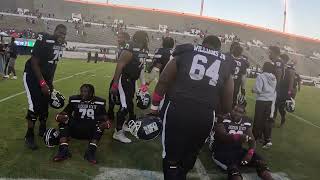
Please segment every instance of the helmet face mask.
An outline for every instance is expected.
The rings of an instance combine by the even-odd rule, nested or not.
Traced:
[[[286,102],[286,110],[287,112],[291,112],[291,113],[295,111],[295,100],[293,98],[289,98],[291,99],[286,100],[285,104]]]

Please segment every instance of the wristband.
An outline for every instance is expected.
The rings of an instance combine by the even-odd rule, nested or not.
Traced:
[[[118,90],[118,83],[115,82],[113,83],[111,88],[114,90]]]
[[[247,153],[248,154],[252,156],[253,156],[253,155],[255,151],[253,148],[250,148]]]
[[[163,98],[164,97],[158,94],[159,93],[154,92],[152,98],[153,102],[157,104],[160,103]]]
[[[40,80],[39,84],[41,88],[42,87],[43,87],[47,85],[46,81],[44,80]]]

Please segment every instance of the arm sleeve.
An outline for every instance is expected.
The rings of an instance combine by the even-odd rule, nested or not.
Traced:
[[[260,75],[256,78],[256,82],[254,88],[253,86],[253,91],[258,94],[260,94],[262,91],[263,82],[262,81],[261,75]]]
[[[44,35],[40,34],[39,34],[37,39],[32,50],[32,53],[31,54],[36,57],[40,59],[41,59],[41,58],[46,51],[47,51],[45,47],[45,39]]]

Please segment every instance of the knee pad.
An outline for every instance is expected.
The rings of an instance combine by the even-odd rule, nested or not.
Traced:
[[[42,122],[46,122],[48,118],[48,112],[44,112],[46,113],[41,113],[39,116],[39,121]]]
[[[228,171],[227,169],[228,173],[228,180],[231,180],[237,177],[241,178],[239,179],[243,179],[243,178],[239,170],[236,166],[231,166],[233,167],[228,167]]]
[[[34,122],[37,120],[37,114],[29,110],[28,111],[26,117],[26,119]]]
[[[164,179],[167,180],[182,180],[186,178],[186,174],[184,169],[182,167],[181,163],[177,161],[170,161],[166,159],[163,159],[163,165]]]

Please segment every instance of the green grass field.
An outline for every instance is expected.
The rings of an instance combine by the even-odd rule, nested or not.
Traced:
[[[132,144],[125,145],[112,140],[112,130],[106,131],[100,143],[97,154],[99,162],[99,165],[91,165],[86,161],[82,159],[87,146],[87,142],[74,140],[70,141],[70,148],[73,155],[71,159],[61,163],[52,163],[52,159],[58,148],[48,148],[44,146],[41,138],[36,139],[41,148],[36,151],[32,151],[24,147],[24,138],[26,127],[26,122],[24,118],[27,111],[27,101],[24,91],[22,79],[22,75],[25,61],[28,57],[20,57],[17,61],[16,67],[19,80],[0,80],[0,119],[1,123],[0,128],[0,178],[29,178],[68,179],[92,179],[100,173],[98,169],[103,167],[116,168],[125,168],[155,171],[161,172],[162,161],[161,156],[162,147],[159,139],[148,142],[143,142],[135,140]],[[287,115],[287,121],[286,126],[282,129],[278,128],[274,128],[273,133],[273,147],[269,150],[263,150],[258,145],[258,152],[264,156],[269,162],[272,171],[286,173],[290,179],[303,180],[317,180],[320,160],[318,153],[320,149],[320,89],[309,87],[303,87],[297,98],[297,109],[294,114],[315,125],[315,127],[291,115]],[[115,65],[108,63],[87,63],[83,61],[65,59],[59,64],[55,79],[58,80],[55,84],[55,88],[62,92],[66,97],[78,93],[80,85],[84,83],[90,83],[94,85],[96,89],[96,95],[107,98],[107,88],[112,76],[114,72]],[[219,174],[216,179],[226,179],[216,167],[213,163],[206,147],[204,147],[202,152],[200,158],[208,174]],[[254,106],[254,96],[248,93],[248,115],[253,118]],[[48,122],[48,127],[56,127],[57,125],[54,120],[54,116],[58,111],[50,109],[50,114]],[[249,80],[247,92],[249,93],[255,80]],[[21,93],[11,98],[6,97]],[[138,111],[138,115],[144,112]]]

